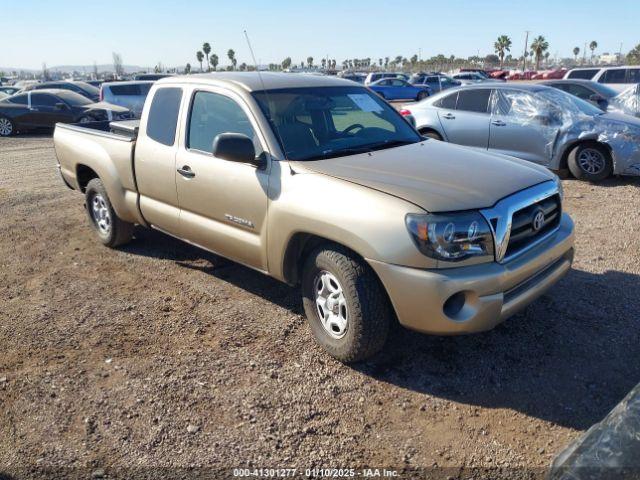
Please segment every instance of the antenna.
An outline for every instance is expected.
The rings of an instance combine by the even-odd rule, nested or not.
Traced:
[[[268,92],[266,88],[258,65],[254,53],[249,37],[246,30],[243,30],[254,64],[257,73],[266,99],[268,104],[271,104],[270,98]],[[282,150],[282,152],[286,159],[286,154],[284,148],[284,143],[279,131],[278,126],[273,122],[274,131],[279,140]],[[296,173],[293,169],[289,161],[287,161],[292,175]]]

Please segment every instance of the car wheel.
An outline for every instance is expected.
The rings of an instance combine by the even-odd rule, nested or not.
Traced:
[[[613,170],[613,164],[610,154],[604,146],[596,143],[582,143],[572,149],[568,156],[568,166],[571,173],[575,178],[592,182],[600,181],[610,176]]]
[[[80,117],[80,118],[78,122],[81,124],[84,124],[89,123],[94,121],[93,118],[92,118],[88,116],[84,116]]]
[[[316,339],[330,355],[343,362],[356,362],[370,357],[382,349],[388,336],[393,316],[391,307],[385,291],[375,274],[367,264],[345,248],[336,245],[320,247],[311,254],[305,263],[302,278],[302,289],[304,309],[312,331]]]
[[[0,117],[0,136],[5,137],[12,136],[15,132],[15,127],[12,121],[8,118],[4,117]]]
[[[442,141],[443,139],[438,133],[432,130],[427,130],[419,132],[425,137],[427,137],[435,140]]]
[[[111,204],[105,188],[102,182],[99,178],[94,178],[87,185],[85,194],[86,200],[86,207],[89,219],[100,241],[105,245],[112,248],[129,242],[133,236],[134,225],[119,218],[113,208]]]
[[[428,93],[423,91],[424,92],[419,92],[417,96],[417,101],[420,101],[428,97],[429,95]]]

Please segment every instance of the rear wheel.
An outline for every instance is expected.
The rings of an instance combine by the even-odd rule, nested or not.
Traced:
[[[15,132],[15,127],[12,121],[8,118],[4,117],[0,117],[0,136],[5,137],[12,136]]]
[[[592,182],[600,181],[610,176],[613,170],[613,166],[611,156],[605,147],[596,143],[584,143],[577,146],[569,153],[568,160],[568,166],[570,171],[575,178]]]
[[[345,248],[335,245],[321,247],[310,254],[305,264],[302,279],[303,304],[308,321],[316,339],[330,355],[343,362],[354,362],[366,359],[382,349],[388,336],[392,318],[392,310],[384,288],[369,266]]]
[[[133,236],[134,225],[119,218],[113,208],[108,197],[106,190],[102,182],[99,178],[94,178],[87,184],[86,191],[86,206],[88,215],[91,223],[101,243],[109,247],[115,247],[129,242]]]

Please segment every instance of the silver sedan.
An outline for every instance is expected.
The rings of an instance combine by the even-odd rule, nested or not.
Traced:
[[[640,119],[618,113],[606,113],[589,103],[554,88],[531,84],[479,84],[449,90],[417,103],[403,106],[401,114],[413,116],[416,127],[422,134],[436,139],[520,158],[537,163],[553,170],[569,169],[576,178],[597,182],[612,174],[640,176]]]

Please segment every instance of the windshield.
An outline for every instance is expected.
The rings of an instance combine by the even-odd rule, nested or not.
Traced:
[[[325,87],[281,89],[259,92],[253,94],[278,137],[287,160],[314,160],[367,152],[421,141],[421,137],[398,112],[366,88],[355,87]]]
[[[99,94],[99,89],[96,87],[85,82],[74,82],[78,87],[87,93],[94,96],[98,96]]]
[[[88,105],[93,103],[92,101],[80,94],[70,91],[64,91],[60,91],[55,94],[63,100],[63,101],[72,106],[83,106]]]
[[[552,105],[559,108],[567,113],[580,113],[592,116],[598,115],[604,113],[603,111],[592,104],[579,98],[557,89],[546,89],[537,93]]]

